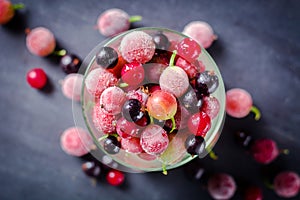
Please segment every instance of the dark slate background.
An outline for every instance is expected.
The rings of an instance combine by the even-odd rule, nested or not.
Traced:
[[[152,1],[143,0],[139,1],[97,0],[84,1],[36,0],[13,0],[14,3],[23,2],[27,8],[19,12],[12,22],[5,26],[0,27],[0,92],[0,199],[91,199],[187,199],[211,199],[205,189],[206,178],[196,182],[187,177],[185,171],[189,165],[170,171],[168,177],[158,173],[136,174],[126,174],[126,184],[118,188],[109,185],[102,179],[94,187],[91,180],[82,173],[81,168],[82,159],[69,156],[62,151],[59,144],[59,137],[63,130],[74,125],[71,101],[63,96],[58,82],[66,76],[52,57],[42,58],[31,55],[26,48],[24,29],[44,26],[53,31],[60,46],[84,58],[97,44],[105,39],[93,27],[99,14],[109,8],[117,7],[125,10],[131,15],[143,15],[143,20],[134,24],[133,27],[156,26],[182,31],[184,26],[192,20],[203,20],[211,24],[219,38],[208,50],[218,65],[223,76],[226,88],[241,87],[253,94],[254,104],[262,110],[262,119],[256,122],[251,115],[243,119],[235,119],[227,117],[224,129],[214,151],[220,156],[216,162],[208,158],[201,160],[197,159],[190,164],[204,167],[208,175],[217,172],[224,172],[232,174],[238,183],[238,191],[233,199],[242,199],[241,194],[243,187],[250,184],[258,185],[263,188],[265,199],[280,199],[262,182],[267,177],[271,178],[278,172],[284,170],[294,170],[300,173],[300,134],[299,130],[300,116],[299,98],[300,86],[300,11],[300,2],[296,0],[278,0],[268,1],[264,0],[242,1],[227,0],[223,1],[212,0],[208,1],[180,0]],[[270,137],[277,141],[280,148],[289,148],[290,155],[282,155],[268,166],[262,166],[254,162],[246,152],[235,143],[233,135],[237,130],[245,130],[255,138]],[[51,83],[46,91],[37,91],[26,85],[25,73],[32,67],[42,67],[47,73]],[[300,199],[299,195],[292,199]]]

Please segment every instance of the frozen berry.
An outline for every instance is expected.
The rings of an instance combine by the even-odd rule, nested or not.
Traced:
[[[124,36],[124,37],[121,42],[120,46],[120,50],[121,54],[123,57],[127,62],[131,62],[136,61],[143,64],[143,63],[150,61],[154,54],[155,50],[155,45],[153,41],[151,36],[146,33],[142,31],[133,31]]]
[[[259,187],[255,186],[250,186],[252,187],[248,187],[245,192],[244,196],[244,200],[263,200],[263,196],[262,191]]]
[[[210,47],[213,42],[213,41],[217,39],[217,37],[214,33],[212,27],[207,23],[203,21],[193,21],[189,23],[184,27],[183,33],[192,38],[205,48],[206,48]]]
[[[121,140],[121,145],[122,149],[123,149],[128,152],[131,153],[142,153],[143,151],[143,150],[140,144],[140,138],[134,137],[130,137],[132,138],[125,138],[127,139],[123,138]]]
[[[28,49],[32,54],[43,57],[46,56],[50,55],[54,50],[56,45],[56,41],[54,36],[52,32],[48,29],[43,27],[38,27],[33,29],[27,34],[26,39],[26,45]]]
[[[140,135],[140,130],[134,122],[127,121],[125,118],[121,117],[117,122],[116,125],[116,129],[117,133],[121,138],[125,138],[125,139],[133,137],[139,137]]]
[[[113,74],[107,71],[102,68],[98,68],[93,70],[87,75],[87,76],[85,80],[85,85],[88,92],[96,97],[100,97],[100,96],[105,89],[109,87],[114,86],[117,84],[118,80]]]
[[[112,133],[114,133],[116,129],[116,117],[113,115],[107,114],[106,110],[105,112],[101,104],[98,103],[94,106],[93,111],[93,122],[96,129],[101,132],[105,134]]]
[[[89,134],[83,129],[78,127],[70,127],[63,132],[60,138],[60,140],[61,148],[68,154],[75,156],[82,156],[88,153],[90,149],[91,149],[93,145],[93,141]]]
[[[112,169],[112,170],[109,171],[106,176],[106,179],[109,184],[113,186],[118,186],[122,184],[125,180],[125,176],[124,173],[121,172],[117,170]]]
[[[13,18],[15,14],[15,10],[16,10],[24,8],[24,5],[20,3],[18,4],[13,4],[9,1],[11,0],[0,0],[0,24],[2,25],[7,23]]]
[[[232,198],[234,196],[236,189],[236,184],[232,176],[229,175],[224,173],[218,173],[220,174],[216,174],[209,178],[208,183],[208,191],[212,198],[216,200],[223,200]]]
[[[121,144],[117,138],[118,137],[112,136],[114,135],[109,135],[108,137],[104,139],[104,142],[103,147],[105,151],[109,154],[115,154],[119,152],[121,147]]]
[[[100,176],[102,169],[101,171],[101,166],[95,161],[88,161],[82,164],[82,169],[85,174],[91,177],[98,178]]]
[[[104,68],[112,68],[116,66],[118,62],[118,55],[117,51],[110,47],[106,46],[105,47],[101,47],[96,56],[96,60],[97,64]]]
[[[139,101],[144,107],[146,104],[146,102],[148,98],[148,94],[146,92],[150,91],[148,90],[150,89],[143,86],[141,87],[140,87],[136,90],[132,90],[128,91],[126,95],[127,99],[135,99]]]
[[[63,79],[63,80],[61,84],[62,94],[63,92],[64,96],[75,101],[80,101],[81,97],[81,92],[83,79],[83,75],[79,74],[75,74],[73,73],[68,75]]]
[[[283,172],[282,172],[277,175],[276,176],[274,180],[274,189],[277,195],[281,197],[288,198],[294,197],[299,193],[300,189],[300,178],[298,174],[292,171],[285,171]]]
[[[73,73],[77,73],[80,67],[82,62],[80,58],[74,54],[65,54],[60,60],[60,65],[64,72],[68,74]]]
[[[41,89],[42,88],[46,85],[47,81],[47,76],[43,69],[39,68],[34,68],[29,71],[28,71],[26,76],[27,82],[30,86],[37,89]]]
[[[109,87],[104,90],[100,97],[100,103],[103,108],[108,114],[115,115],[120,113],[122,109],[122,107],[126,99],[126,97],[125,93],[121,88],[114,86],[110,87]]]
[[[114,36],[118,34],[128,30],[130,27],[130,23],[134,22],[139,21],[141,20],[141,16],[131,16],[131,17],[123,10],[115,8],[111,8],[113,9],[109,9],[104,12],[98,17],[97,24],[99,31],[99,32],[105,36],[109,37]]]
[[[249,113],[250,111],[254,112],[256,121],[260,118],[260,114],[259,110],[255,107],[254,108],[252,98],[251,96],[246,90],[238,88],[234,88],[229,90],[226,92],[226,110],[227,114],[233,117],[237,118],[241,118],[246,117]]]
[[[279,151],[276,142],[270,139],[256,139],[251,147],[251,153],[255,161],[262,164],[268,164],[277,158],[279,154]]]

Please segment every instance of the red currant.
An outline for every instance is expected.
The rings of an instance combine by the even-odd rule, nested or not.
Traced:
[[[39,68],[34,68],[27,72],[27,74],[26,78],[29,85],[34,88],[39,89],[43,88],[46,85],[47,81],[47,76],[43,69]]]
[[[121,71],[122,79],[124,82],[130,85],[137,85],[141,83],[144,79],[144,69],[141,63],[136,62],[132,62],[128,64],[126,64],[124,65]]]
[[[211,120],[209,116],[204,112],[200,111],[199,113],[194,114],[189,118],[188,123],[188,127],[191,133],[192,133],[197,136],[200,136],[205,137],[206,134],[209,130],[211,126]]]
[[[201,48],[199,44],[194,40],[190,38],[186,38],[182,40],[177,46],[178,55],[181,56],[186,59],[190,61],[192,60],[196,60],[199,56],[201,52]]]
[[[106,178],[107,181],[110,185],[117,186],[121,185],[124,181],[125,179],[124,173],[121,172],[116,170],[112,170],[108,172]]]

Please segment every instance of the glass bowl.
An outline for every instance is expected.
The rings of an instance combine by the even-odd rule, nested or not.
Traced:
[[[144,85],[154,84],[159,84],[159,80],[155,83],[148,76],[149,72],[146,68],[150,65],[154,65],[168,62],[171,56],[177,48],[179,42],[188,37],[182,33],[163,28],[151,27],[144,27],[130,30],[107,40],[102,42],[93,49],[85,59],[82,64],[80,71],[84,76],[81,99],[81,109],[78,109],[78,104],[73,106],[74,116],[76,124],[88,130],[94,141],[95,147],[91,152],[92,155],[105,164],[122,171],[131,172],[141,172],[164,171],[178,167],[198,157],[203,158],[210,152],[216,143],[221,133],[223,127],[225,116],[225,91],[223,81],[219,69],[211,57],[204,48],[201,47],[201,53],[196,59],[191,62],[196,66],[197,72],[203,72],[203,67],[208,71],[212,72],[217,76],[219,85],[215,91],[209,95],[218,99],[219,105],[219,111],[216,117],[211,120],[211,127],[204,138],[206,144],[205,149],[200,155],[189,155],[184,147],[185,139],[190,132],[186,127],[187,121],[182,114],[178,119],[185,120],[184,128],[180,128],[172,133],[168,129],[169,144],[167,149],[163,153],[152,155],[144,152],[140,153],[131,153],[121,147],[119,152],[115,154],[108,153],[104,149],[103,144],[107,135],[96,126],[93,120],[93,110],[99,101],[99,97],[92,94],[87,90],[86,81],[91,71],[101,68],[112,73],[119,78],[117,83],[113,84],[121,88],[127,95],[129,91],[141,89],[145,89]],[[129,34],[138,31],[144,32],[153,38],[157,34],[162,34],[166,36],[169,42],[168,49],[159,49],[157,43],[154,55],[150,61],[142,63],[145,70],[144,81],[138,85],[133,86],[123,83],[120,77],[121,70],[120,63],[124,64],[127,61],[121,57],[120,46],[122,39]],[[118,53],[119,61],[114,68],[106,69],[98,64],[96,56],[102,47],[112,47]],[[164,121],[154,119],[150,115],[150,122],[159,124],[162,128],[164,125]],[[189,77],[190,88],[193,88],[193,77]],[[178,105],[182,106],[181,97],[176,98]],[[179,57],[188,60],[177,52],[175,60]],[[114,117],[117,119],[122,117],[122,112]],[[122,139],[114,131],[113,135],[117,137],[118,140]],[[149,125],[144,127],[138,126],[141,132]],[[141,90],[149,96],[150,94],[147,87],[147,91]],[[194,112],[200,112],[197,110],[189,111],[190,115]],[[112,126],[116,126],[116,121],[112,121]],[[173,138],[181,138],[177,140]],[[158,67],[157,71],[161,70]],[[140,138],[140,135],[135,136]]]

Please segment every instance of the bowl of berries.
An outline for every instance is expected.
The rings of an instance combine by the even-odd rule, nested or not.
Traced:
[[[84,73],[81,100],[83,120],[94,141],[96,148],[90,152],[101,161],[101,155],[107,155],[118,164],[120,170],[134,172],[166,171],[180,166],[197,157],[203,158],[211,151],[218,139],[224,123],[225,115],[225,91],[222,78],[217,66],[206,50],[195,41],[182,33],[162,28],[148,27],[129,30],[103,42],[93,49],[83,62],[81,69]]]

